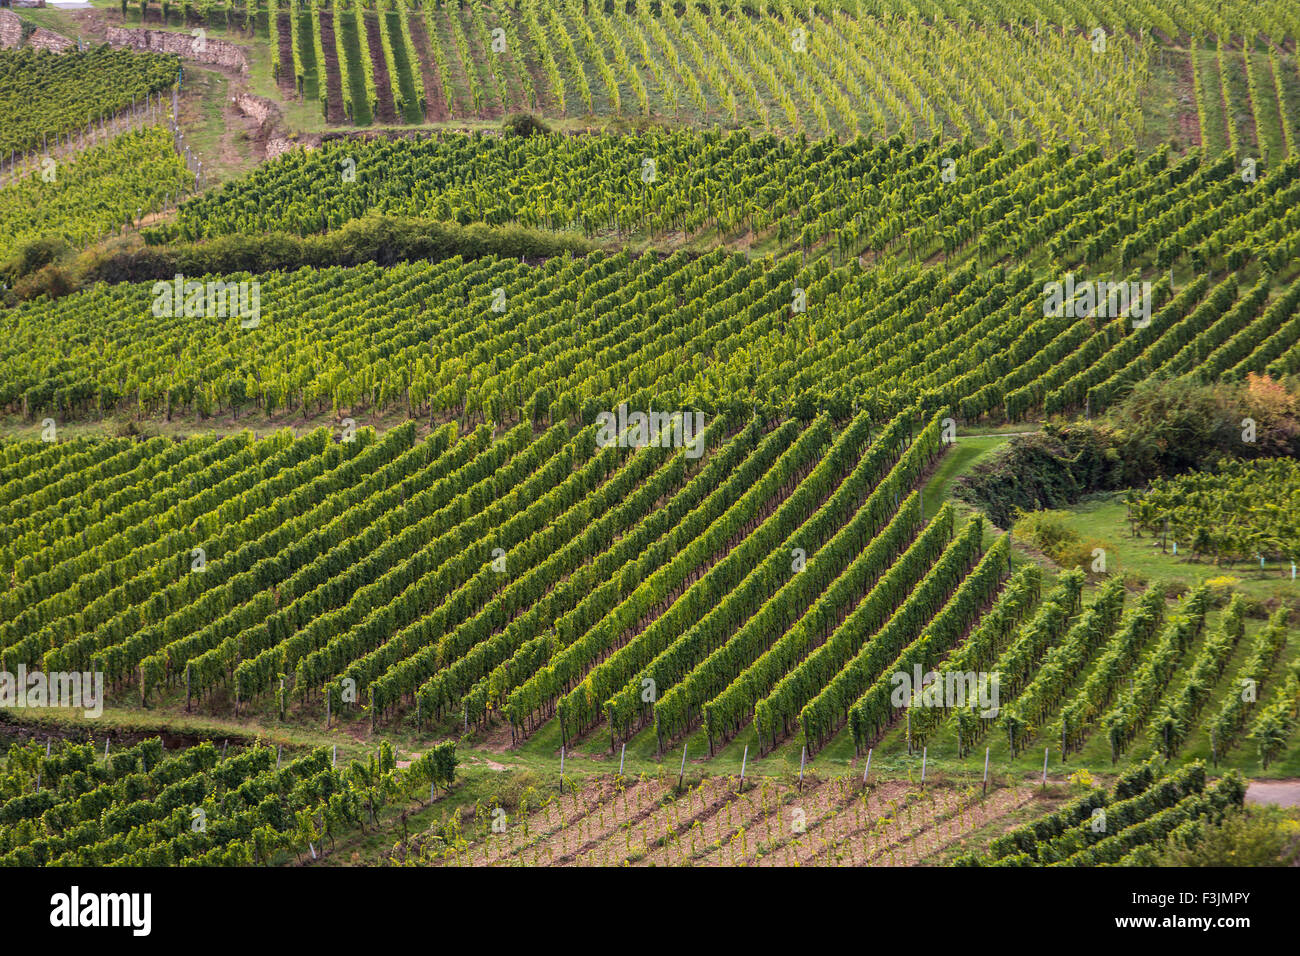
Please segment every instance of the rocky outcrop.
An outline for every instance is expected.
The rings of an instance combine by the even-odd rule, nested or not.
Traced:
[[[107,40],[111,45],[143,51],[171,54],[197,62],[234,70],[246,75],[250,71],[247,56],[239,46],[224,40],[208,37],[200,39],[191,34],[148,29],[129,29],[109,27],[107,31]]]

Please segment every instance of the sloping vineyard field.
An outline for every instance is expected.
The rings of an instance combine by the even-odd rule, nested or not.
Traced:
[[[1176,159],[1164,148],[1142,158],[1130,150],[1109,159],[1095,148],[1075,153],[1066,148],[984,146],[934,139],[911,144],[906,139],[799,142],[763,136],[678,133],[606,138],[543,136],[507,139],[452,135],[434,139],[333,143],[311,151],[295,151],[241,180],[185,203],[175,224],[151,231],[152,241],[201,239],[244,232],[280,231],[309,236],[375,212],[457,222],[580,231],[586,236],[734,241],[743,237],[778,252],[827,253],[838,263],[857,257],[876,265],[973,260],[981,264],[1052,262],[1056,268],[1221,267],[1260,257],[1277,266],[1294,258],[1299,160],[1280,161],[1247,177],[1231,155],[1191,153]]]
[[[1164,547],[1181,542],[1185,552],[1194,558],[1217,564],[1262,558],[1281,559],[1296,554],[1300,546],[1300,474],[1295,459],[1229,463],[1213,473],[1199,473],[1155,482],[1148,491],[1131,495],[1131,520],[1153,538],[1160,537]]]
[[[158,98],[176,83],[176,59],[99,50],[0,53],[0,96],[28,97],[0,121],[0,297],[0,698],[14,673],[102,675],[116,750],[64,714],[0,720],[15,741],[0,758],[0,866],[277,865],[371,861],[422,866],[1152,865],[1198,849],[1244,810],[1246,775],[1290,773],[1300,755],[1300,603],[1215,574],[1253,561],[1284,586],[1300,558],[1300,472],[1292,455],[1300,428],[1300,8],[1288,0],[876,0],[627,2],[243,0],[111,10],[115,22],[224,24],[250,55],[250,73],[204,67],[171,123]],[[1086,469],[1144,556],[1188,577],[1107,572],[1105,541],[1080,565],[999,526],[1023,520],[962,483],[1082,486]],[[240,133],[203,125],[235,114],[232,94],[272,88],[292,110],[249,119],[247,141],[302,144],[200,194],[181,137],[238,153]],[[1191,473],[1167,469],[1128,414],[1185,429],[1213,419],[1216,453]],[[1244,393],[1269,417],[1266,449],[1234,402]],[[135,107],[131,120],[83,145],[85,124]],[[214,734],[241,729],[233,753]],[[458,780],[456,746],[473,751]]]
[[[808,417],[819,408],[842,420],[857,406],[883,420],[912,404],[931,412],[948,406],[966,423],[988,415],[1016,421],[1034,411],[1102,410],[1151,373],[1243,378],[1248,373],[1290,374],[1298,369],[1296,297],[1271,282],[1272,268],[1292,269],[1292,243],[1275,219],[1261,226],[1263,259],[1244,262],[1245,248],[1228,258],[1246,269],[1172,285],[1167,271],[1151,282],[1148,319],[1105,313],[1106,300],[1054,311],[1044,308],[1044,281],[1027,267],[871,270],[819,261],[803,269],[797,257],[754,259],[718,250],[702,255],[556,257],[539,266],[491,259],[218,277],[173,284],[104,285],[48,303],[26,303],[0,317],[0,407],[26,415],[79,419],[117,409],[147,416],[204,418],[254,409],[266,415],[398,410],[410,416],[501,422],[587,420],[620,404],[717,412],[739,405]],[[207,319],[205,286],[212,281],[258,283],[259,303],[243,301]],[[1161,255],[1207,230],[1223,219],[1207,218],[1161,245]],[[1242,214],[1242,226],[1262,217]]]
[[[1184,57],[1196,87],[1187,114],[1198,140],[1215,148],[1257,147],[1274,159],[1294,150],[1297,118],[1294,11],[1281,1],[1248,5],[1088,3],[988,5],[957,0],[928,3],[833,1],[803,7],[776,1],[743,7],[713,0],[668,5],[644,0],[626,3],[430,2],[379,10],[350,2],[310,5],[272,1],[279,40],[271,51],[275,75],[289,77],[304,99],[322,19],[372,38],[334,63],[329,82],[341,82],[350,121],[367,126],[376,113],[417,124],[437,100],[436,118],[486,119],[521,110],[563,117],[642,117],[695,126],[732,125],[789,134],[947,136],[1098,144],[1111,151],[1146,141],[1149,109],[1141,92],[1153,75],[1171,72]],[[278,28],[278,23],[304,18],[299,29]],[[366,102],[354,109],[351,84]],[[328,99],[317,93],[331,121]]]
[[[366,429],[339,441],[323,427],[299,440],[288,436],[16,443],[6,446],[5,593],[0,665],[105,672],[114,696],[168,697],[222,712],[253,707],[355,716],[360,694],[372,726],[397,718],[485,726],[503,715],[519,740],[556,715],[563,738],[575,741],[604,725],[612,745],[652,726],[660,750],[694,729],[706,729],[710,751],[752,724],[762,754],[795,734],[814,752],[847,727],[860,754],[903,718],[911,745],[954,727],[958,753],[992,731],[1006,735],[1013,756],[1039,736],[1070,754],[1096,733],[1108,735],[1115,760],[1140,736],[1172,758],[1193,728],[1217,714],[1219,756],[1249,738],[1268,760],[1278,749],[1254,723],[1264,711],[1212,696],[1243,633],[1240,598],[1200,645],[1208,596],[1198,589],[1167,617],[1163,591],[1153,587],[1126,613],[1118,580],[1081,611],[1081,576],[1067,577],[1046,596],[1033,566],[1011,573],[1006,537],[987,545],[978,517],[958,527],[950,505],[925,517],[913,489],[943,449],[939,415],[919,430],[909,411],[874,429],[865,412],[835,431],[827,418],[778,422],[734,411],[717,416],[688,449],[600,447],[594,427],[516,425],[494,440],[483,424],[463,435],[450,423],[419,439],[412,422],[378,435]],[[970,704],[911,716],[891,696],[891,675],[936,667],[1000,673],[1003,710],[996,722]],[[1295,693],[1274,665],[1287,640],[1286,611],[1277,612],[1241,673],[1271,693]],[[1165,694],[1169,676],[1181,669],[1187,682]]]
[[[1246,790],[1241,779],[1233,774],[1208,782],[1204,765],[1195,763],[1162,776],[1147,763],[1122,776],[1110,791],[1097,788],[1056,811],[993,840],[987,855],[968,855],[958,862],[976,866],[1046,866],[1149,865],[1159,845],[1194,846],[1223,815],[1241,804]]]
[[[1164,774],[1147,763],[1121,776],[1111,789],[1095,788],[1064,803],[1028,787],[918,786],[899,781],[863,781],[852,776],[811,780],[804,785],[716,776],[684,789],[655,777],[616,778],[558,795],[538,796],[507,818],[480,816],[462,827],[459,820],[435,834],[398,843],[387,860],[393,865],[490,866],[920,866],[953,863],[965,866],[1077,866],[1150,864],[1157,845],[1196,846],[1206,831],[1243,803],[1244,785],[1234,774],[1209,782],[1200,763]]]
[[[104,48],[60,54],[29,48],[0,51],[0,154],[8,165],[14,155],[38,149],[45,150],[57,143],[59,138],[77,134],[159,93],[170,90],[177,82],[179,60],[175,57]]]
[[[173,205],[194,186],[194,177],[174,149],[171,135],[163,126],[147,126],[70,156],[66,162],[49,159],[20,181],[0,190],[0,262],[32,240],[56,237],[74,246],[84,245]]]

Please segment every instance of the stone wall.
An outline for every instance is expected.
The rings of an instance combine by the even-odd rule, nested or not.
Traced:
[[[23,22],[19,16],[10,9],[0,9],[0,49],[15,49],[23,45]],[[26,45],[59,53],[75,47],[75,41],[45,28],[36,28],[27,39]]]
[[[227,41],[209,37],[204,40],[202,49],[198,49],[198,42],[192,34],[148,29],[129,29],[109,27],[107,31],[107,39],[110,44],[142,51],[174,54],[193,61],[235,70],[246,75],[249,70],[247,57],[240,47]]]
[[[265,140],[265,159],[271,159],[301,144],[288,138],[282,122],[282,113],[278,105],[272,100],[243,91],[231,99],[242,113],[259,123],[259,140]]]
[[[7,9],[0,9],[0,49],[16,49],[22,43],[22,23],[17,14]]]
[[[44,28],[37,28],[27,40],[28,45],[36,48],[49,50],[56,53],[61,53],[74,48],[76,44],[74,40]]]
[[[241,93],[232,98],[235,104],[240,111],[261,124],[278,121],[280,117],[280,111],[274,102],[266,98],[249,93]]]

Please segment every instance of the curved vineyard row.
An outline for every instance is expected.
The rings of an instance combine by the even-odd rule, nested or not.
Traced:
[[[152,417],[298,413],[308,415],[390,411],[474,421],[593,421],[597,411],[618,406],[684,408],[716,413],[739,406],[810,417],[817,408],[845,418],[856,404],[880,419],[917,404],[927,412],[950,406],[967,422],[989,415],[1023,418],[1057,378],[1058,362],[1077,349],[1070,405],[1103,409],[1139,379],[1157,371],[1192,371],[1195,344],[1277,341],[1276,348],[1256,348],[1243,364],[1281,375],[1300,367],[1300,353],[1279,340],[1292,324],[1285,309],[1234,309],[1239,290],[1233,275],[1210,290],[1203,280],[1177,294],[1148,325],[1097,325],[1089,316],[1045,315],[1044,294],[1029,270],[831,269],[824,259],[801,271],[795,259],[750,260],[716,250],[698,258],[612,255],[552,259],[539,266],[490,259],[221,277],[223,293],[187,277],[182,296],[174,283],[104,286],[42,304],[27,303],[0,316],[0,407],[27,415],[77,419],[115,409]],[[232,292],[255,286],[257,309],[225,309]],[[1161,281],[1151,293],[1157,303],[1169,287]]]
[[[156,737],[119,752],[98,756],[92,744],[63,743],[43,754],[36,743],[10,746],[0,776],[0,866],[163,866],[186,865],[225,866],[269,865],[289,854],[318,856],[335,837],[376,816],[386,796],[420,784],[452,785],[456,763],[454,743],[439,746],[399,772],[391,745],[385,744],[366,763],[355,761],[345,769],[334,769],[329,752],[324,747],[282,765],[278,752],[258,745],[228,757],[210,742],[168,753]]]
[[[1149,762],[1121,776],[1110,793],[1098,788],[1048,815],[993,840],[986,855],[967,855],[958,864],[972,866],[1094,866],[1104,864],[1149,865],[1162,846],[1194,846],[1208,826],[1214,826],[1230,811],[1243,805],[1245,784],[1235,773],[1208,784],[1204,764],[1195,763],[1161,777]]]

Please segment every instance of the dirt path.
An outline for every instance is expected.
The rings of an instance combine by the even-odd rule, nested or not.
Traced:
[[[377,97],[375,119],[381,123],[391,125],[398,122],[392,88],[392,82],[383,50],[380,25],[377,16],[372,13],[365,13],[362,18],[365,26],[366,37],[374,70],[374,79]]]
[[[409,16],[409,27],[413,44],[415,48],[413,52],[422,76],[426,99],[426,118],[432,122],[450,119],[446,96],[438,76],[432,65],[432,58],[424,21],[422,16]]]
[[[1293,807],[1300,806],[1300,780],[1281,780],[1277,781],[1251,781],[1248,785],[1245,801],[1255,804],[1274,804],[1284,807]]]
[[[344,109],[340,75],[335,38],[332,13],[321,11],[319,27],[325,63],[317,67],[324,70],[327,86],[327,96],[326,119],[329,123],[342,124],[347,118]]]

